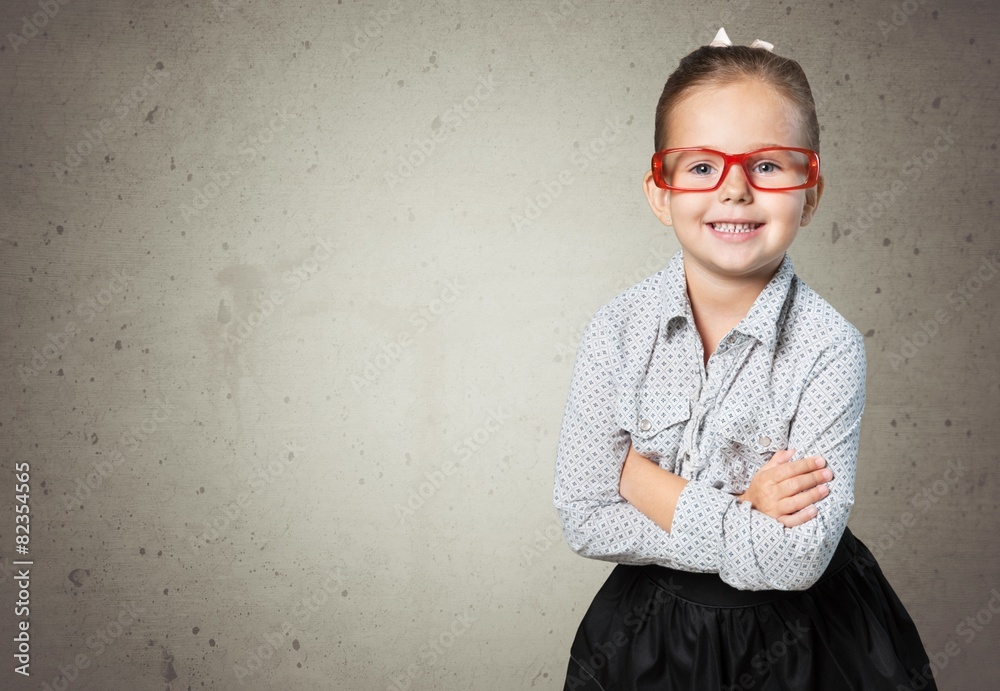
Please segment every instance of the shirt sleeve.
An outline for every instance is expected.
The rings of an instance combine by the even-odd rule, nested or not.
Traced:
[[[830,493],[816,503],[818,514],[801,525],[790,528],[733,496],[697,480],[689,482],[682,491],[675,510],[671,534],[691,555],[700,555],[699,570],[718,571],[722,580],[736,588],[746,590],[806,590],[818,580],[830,562],[846,526],[853,504],[861,418],[865,407],[866,358],[863,337],[855,331],[852,338],[832,344],[822,352],[813,367],[802,394],[790,428],[788,447],[797,449],[791,461],[817,454],[825,459],[834,476],[828,483]]]
[[[618,390],[614,375],[615,365],[619,358],[616,341],[610,338],[604,315],[600,309],[581,336],[559,438],[556,462],[553,502],[558,511],[566,541],[574,551],[584,557],[633,565],[656,563],[678,569],[688,569],[686,565],[673,559],[674,538],[619,494],[620,477],[630,444],[630,434],[617,424]]]

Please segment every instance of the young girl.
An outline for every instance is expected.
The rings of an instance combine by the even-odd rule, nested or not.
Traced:
[[[867,547],[846,526],[853,502],[860,423],[865,404],[866,349],[859,331],[798,277],[786,252],[800,227],[811,222],[824,188],[819,166],[819,129],[811,90],[798,62],[775,55],[767,42],[733,47],[722,29],[714,41],[685,57],[666,83],[656,110],[655,153],[643,186],[654,215],[676,232],[681,247],[664,269],[613,298],[596,312],[582,336],[559,439],[553,497],[570,547],[582,556],[618,563],[586,612],[571,648],[565,690],[752,689],[810,691],[937,689],[915,625]]]

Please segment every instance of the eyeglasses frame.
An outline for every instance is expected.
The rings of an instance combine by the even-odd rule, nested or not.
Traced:
[[[664,149],[653,154],[651,164],[653,179],[657,187],[676,191],[709,192],[716,190],[721,186],[733,164],[739,164],[743,170],[750,186],[757,190],[767,192],[789,191],[814,187],[818,183],[820,161],[818,152],[808,149],[792,147],[766,147],[739,154],[729,154],[713,149],[702,147],[680,147]],[[753,155],[772,150],[786,150],[799,152],[809,155],[809,168],[806,182],[800,185],[780,188],[762,188],[753,183],[751,172],[747,170],[745,162],[746,158]],[[697,188],[677,187],[668,185],[663,177],[662,160],[666,154],[678,151],[703,151],[721,156],[724,161],[724,167],[715,186],[708,188]]]

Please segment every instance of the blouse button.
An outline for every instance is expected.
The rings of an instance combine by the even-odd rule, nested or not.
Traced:
[[[651,428],[651,423],[648,419],[644,418],[639,422],[639,429],[642,431],[649,431]]]
[[[767,446],[771,443],[771,439],[767,436],[761,436],[758,441],[763,446]]]

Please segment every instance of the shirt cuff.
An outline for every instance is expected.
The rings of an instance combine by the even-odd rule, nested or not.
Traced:
[[[722,556],[724,548],[724,516],[738,499],[734,496],[715,488],[700,480],[690,480],[679,495],[672,522],[670,532],[676,543],[675,550],[682,554],[684,559],[702,571],[718,573],[721,568]]]

